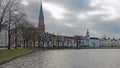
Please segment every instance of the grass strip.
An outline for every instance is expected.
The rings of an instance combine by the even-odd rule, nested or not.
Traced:
[[[0,50],[0,65],[1,63],[14,58],[18,56],[20,56],[31,52],[35,50],[33,49],[22,48],[20,49],[13,49],[9,50],[5,49]]]

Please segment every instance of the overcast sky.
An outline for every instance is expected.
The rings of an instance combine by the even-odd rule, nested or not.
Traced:
[[[108,36],[106,37],[111,37],[120,38],[120,4],[120,0],[43,0],[43,6],[45,22],[45,27],[47,32],[55,33],[55,32],[67,35],[84,35],[86,34],[86,30],[89,29],[90,35],[93,36],[98,37],[102,37],[104,35]],[[39,10],[40,4],[40,0],[23,0],[22,4],[24,4],[24,7],[30,21],[37,24],[38,22]]]

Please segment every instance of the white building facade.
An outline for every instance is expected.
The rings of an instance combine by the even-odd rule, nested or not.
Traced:
[[[2,29],[0,33],[0,47],[4,47],[8,45],[8,31],[4,29]]]
[[[100,45],[100,43],[99,38],[91,37],[89,41],[89,47],[99,47]]]

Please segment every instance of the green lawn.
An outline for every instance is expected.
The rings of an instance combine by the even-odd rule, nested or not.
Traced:
[[[10,59],[14,57],[22,55],[33,51],[35,49],[27,49],[21,48],[23,49],[13,49],[9,50],[5,49],[0,50],[0,62],[2,62]]]

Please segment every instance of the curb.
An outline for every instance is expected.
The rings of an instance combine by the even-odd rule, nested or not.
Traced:
[[[20,55],[13,57],[4,61],[1,61],[0,64],[1,65],[11,61],[15,59],[29,54],[33,52],[36,52],[34,51],[30,51],[30,52]]]

